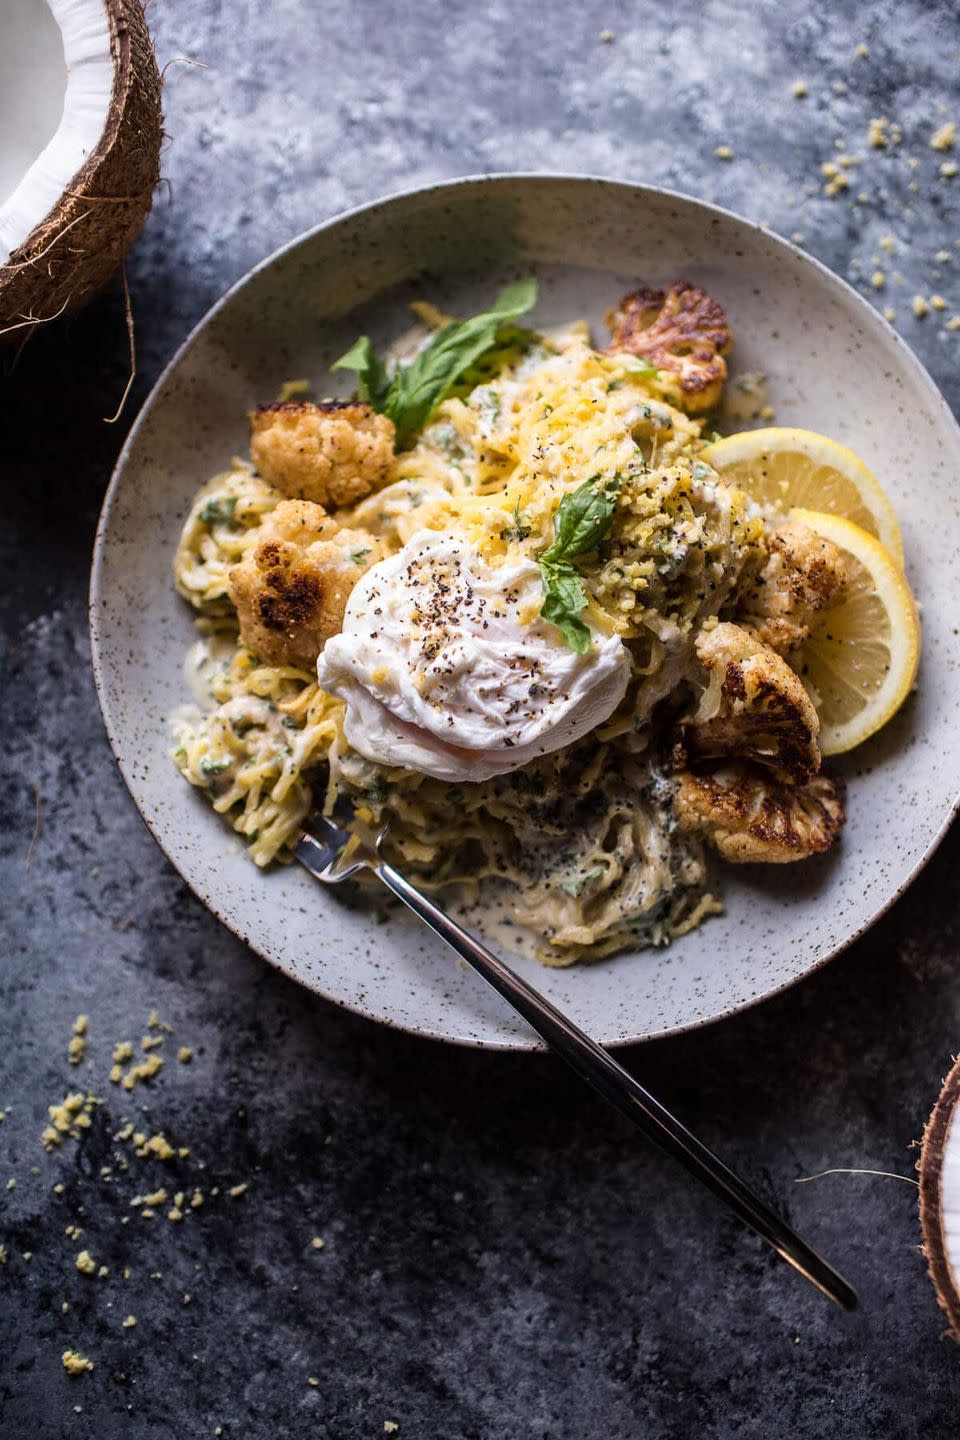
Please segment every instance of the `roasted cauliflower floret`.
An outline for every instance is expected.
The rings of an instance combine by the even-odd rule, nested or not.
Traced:
[[[740,591],[737,622],[750,626],[764,643],[781,654],[789,654],[807,640],[814,615],[839,603],[844,597],[849,581],[848,567],[841,549],[801,523],[790,521],[768,533],[769,557],[754,582]]]
[[[724,357],[732,345],[732,335],[724,310],[706,292],[686,282],[675,282],[666,290],[641,289],[624,296],[617,309],[609,311],[605,319],[613,335],[607,353],[627,352],[649,360],[659,371],[664,396],[688,414],[701,414],[714,408],[720,401],[728,369]]]
[[[347,599],[358,579],[381,555],[381,544],[365,531],[342,528],[317,504],[307,501],[281,501],[263,524],[258,544],[229,573],[230,596],[238,612],[241,642],[268,663],[312,670],[327,639],[341,629]]]
[[[388,477],[394,453],[395,428],[392,421],[364,403],[327,401],[321,404],[286,402],[260,408],[251,413],[251,454],[259,474],[272,486],[290,498],[313,501],[328,508],[352,505],[383,485]]]
[[[683,772],[675,777],[674,810],[680,832],[699,835],[713,845],[723,858],[734,863],[790,863],[830,849],[845,822],[844,789],[842,781],[824,774],[815,775],[802,784],[782,783],[758,766],[737,762],[702,773]]]
[[[694,652],[707,673],[707,684],[697,710],[681,728],[680,750],[694,760],[728,757],[754,761],[772,769],[781,779],[805,780],[820,768],[819,721],[816,710],[798,677],[780,656],[760,642],[755,634],[732,623],[721,623],[698,634]]]

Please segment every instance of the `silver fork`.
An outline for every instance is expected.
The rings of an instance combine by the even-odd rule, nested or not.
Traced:
[[[313,818],[314,833],[303,830],[294,845],[294,854],[310,873],[324,883],[339,883],[367,868],[483,978],[580,1077],[713,1192],[752,1230],[832,1301],[848,1311],[857,1308],[857,1294],[838,1273],[607,1052],[515,972],[435,904],[383,858],[381,851],[387,827],[375,835],[344,829],[325,817]]]

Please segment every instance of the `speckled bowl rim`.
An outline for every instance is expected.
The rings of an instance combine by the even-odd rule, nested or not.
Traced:
[[[194,325],[161,372],[144,401],[119,454],[104,497],[94,541],[88,604],[92,668],[98,700],[110,747],[139,814],[169,862],[200,901],[232,933],[283,974],[341,1008],[381,1024],[433,1040],[492,1051],[517,1052],[544,1050],[537,1035],[493,1041],[467,1036],[453,1036],[425,1025],[387,1021],[303,978],[291,976],[272,956],[254,944],[209,895],[199,893],[182,867],[169,855],[137,792],[134,779],[121,759],[116,724],[110,710],[95,614],[101,598],[103,557],[112,506],[128,459],[157,398],[201,333],[238,293],[265,270],[318,235],[361,216],[422,195],[474,186],[544,181],[590,185],[672,200],[701,209],[706,217],[722,217],[780,246],[853,299],[866,327],[899,349],[901,358],[936,405],[942,408],[960,446],[960,426],[928,371],[900,335],[886,324],[863,296],[825,264],[776,232],[727,208],[671,188],[586,173],[539,171],[477,173],[402,189],[339,213],[304,231],[270,253],[236,280]],[[872,928],[906,892],[938,848],[960,810],[960,790],[949,802],[942,823],[905,879],[836,946],[810,962],[808,969],[730,1006],[721,1013],[670,1026],[669,1036],[685,1034],[735,1016],[792,988],[844,952]],[[607,1044],[612,1048],[666,1038],[664,1032],[619,1037]]]

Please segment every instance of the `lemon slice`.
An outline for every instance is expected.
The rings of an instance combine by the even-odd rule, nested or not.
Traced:
[[[795,428],[773,427],[733,434],[710,445],[701,456],[727,483],[746,492],[753,500],[781,515],[798,506],[845,517],[879,539],[903,567],[903,547],[899,525],[892,507],[873,474],[852,450],[815,432]]]
[[[886,547],[859,526],[839,516],[795,507],[789,515],[843,550],[852,577],[846,597],[835,607],[820,613],[803,648],[790,660],[810,690],[821,718],[821,748],[825,756],[847,752],[880,729],[902,705],[914,682],[920,656],[921,632],[915,601],[899,564]]]

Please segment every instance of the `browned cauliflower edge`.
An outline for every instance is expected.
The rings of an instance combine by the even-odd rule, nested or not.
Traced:
[[[849,582],[849,569],[842,550],[801,523],[790,521],[767,533],[769,552],[766,563],[752,582],[742,587],[738,593],[737,621],[753,629],[764,644],[784,655],[799,648],[809,636],[814,615],[838,604],[845,596]]]
[[[816,710],[800,679],[784,660],[747,629],[725,621],[697,634],[694,649],[709,678],[698,709],[680,728],[677,756],[680,763],[729,757],[756,762],[769,768],[781,779],[803,781],[820,769],[819,722]]]
[[[607,353],[627,352],[648,360],[658,369],[666,397],[688,414],[701,414],[718,406],[728,371],[724,357],[732,345],[732,334],[724,309],[703,290],[687,282],[674,282],[667,290],[639,289],[622,297],[618,307],[607,314],[606,321],[613,335]]]
[[[340,630],[348,597],[360,576],[382,555],[380,543],[365,531],[340,528],[319,505],[309,501],[282,500],[263,523],[259,543],[229,573],[230,596],[238,612],[241,642],[268,664],[312,670],[327,639]]]
[[[783,784],[758,766],[737,762],[700,773],[685,771],[675,776],[674,811],[680,832],[698,835],[712,844],[723,858],[734,863],[791,863],[831,849],[845,821],[845,788],[842,779],[821,773],[800,784]]]
[[[320,404],[305,402],[285,402],[259,408],[250,414],[252,460],[263,479],[290,498],[312,501],[328,508],[352,505],[386,483],[394,455],[395,426],[391,420],[364,403],[328,401]]]

